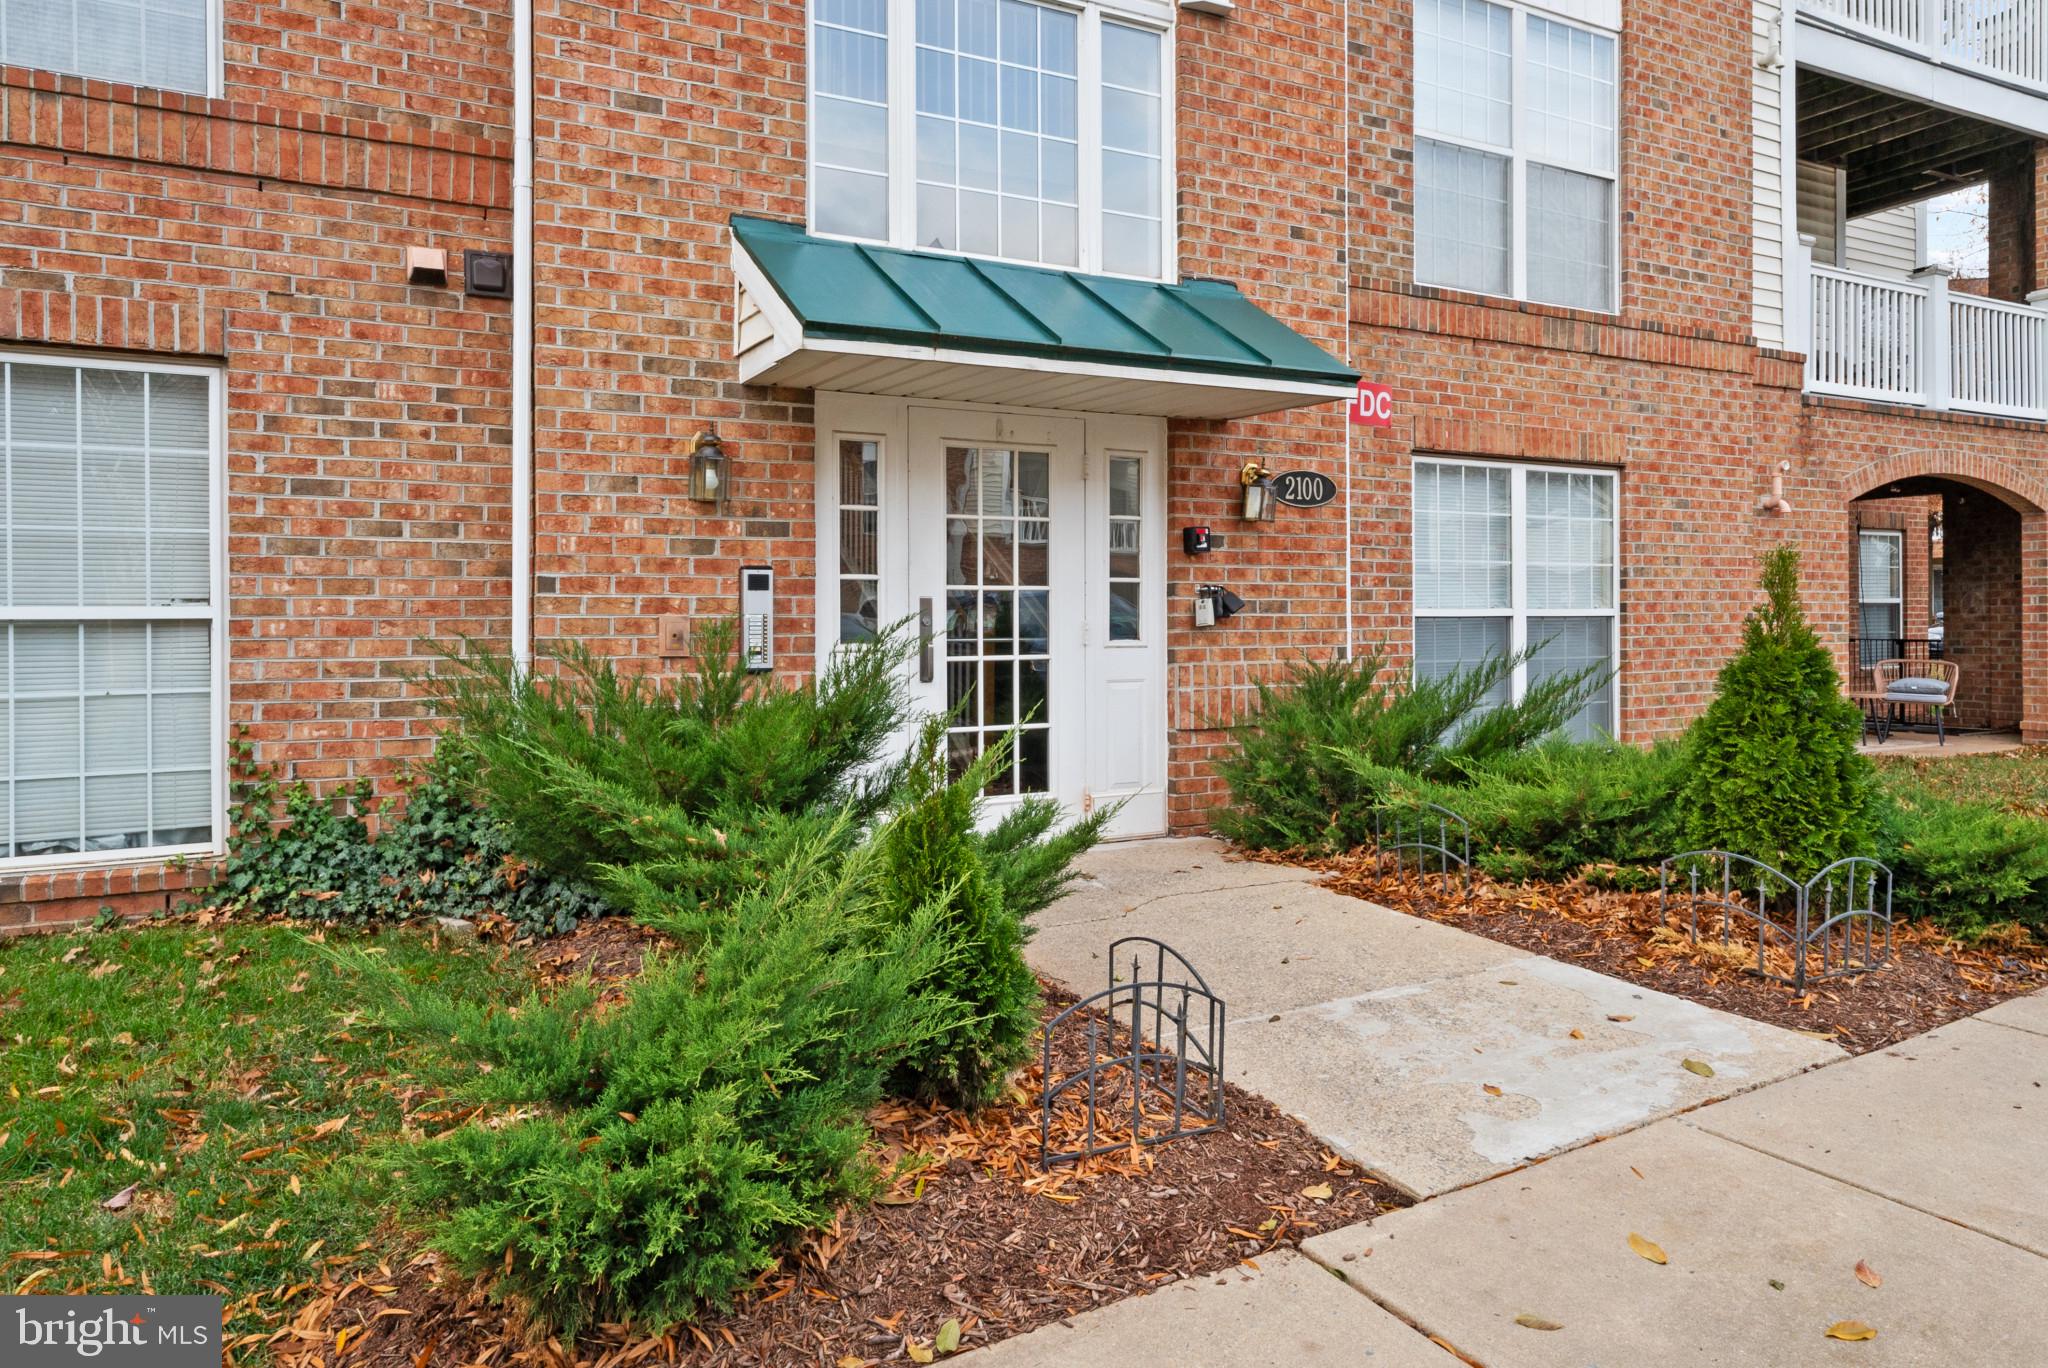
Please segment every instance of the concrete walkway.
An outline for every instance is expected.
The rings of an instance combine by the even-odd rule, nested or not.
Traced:
[[[1084,882],[1040,917],[1029,955],[1038,970],[1083,994],[1108,985],[1108,946],[1124,935],[1156,936],[1184,954],[1228,1005],[1227,1077],[1301,1117],[1333,1146],[1413,1196],[1430,1196],[1842,1056],[1831,1043],[1713,1010],[1320,888],[1303,869],[1230,860],[1219,842],[1195,839],[1111,845],[1090,853]],[[1713,1071],[1708,1077],[1684,1067],[1689,1059]]]
[[[1583,982],[1579,971],[1355,902],[1345,911],[1317,898],[1300,871],[1226,863],[1208,842],[1158,842],[1099,851],[1092,884],[1052,910],[1034,954],[1043,969],[1086,990],[1107,981],[1103,951],[1116,934],[1155,934],[1183,949],[1232,1005],[1231,1077],[1301,1112],[1318,1131],[1376,1168],[1375,1156],[1424,1184],[1480,1168],[1494,1174],[1368,1224],[1330,1233],[1250,1269],[1175,1285],[982,1351],[992,1368],[1070,1368],[1182,1361],[1221,1365],[1458,1365],[1431,1337],[1486,1368],[1631,1368],[1645,1364],[1785,1368],[1842,1363],[1907,1368],[2031,1368],[2048,1360],[2039,1314],[2048,1293],[2048,997],[2037,994],[1853,1061],[1829,1048],[1796,1073],[1807,1038],[1691,1015],[1625,984]],[[1718,1052],[1711,1096],[1667,1092],[1655,1061],[1710,1045]],[[1550,1034],[1559,1010],[1631,1029],[1638,1041]],[[1471,1079],[1496,1067],[1512,1111],[1452,1100]],[[1540,1143],[1557,1157],[1506,1172],[1489,1155]],[[1849,1343],[1824,1334],[1842,1320],[1874,1327],[1875,1339]],[[1668,1262],[1652,1263],[1629,1247],[1632,1233],[1658,1244]],[[1731,1097],[1721,1063],[1745,1070]],[[1874,1289],[1856,1276],[1860,1260],[1876,1273]]]

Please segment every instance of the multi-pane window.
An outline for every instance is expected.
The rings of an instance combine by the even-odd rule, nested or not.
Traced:
[[[1860,663],[1867,667],[1878,661],[1903,655],[1903,534],[1896,531],[1861,530],[1858,539],[1858,578]]]
[[[0,858],[19,860],[209,846],[215,839],[217,754],[214,689],[218,633],[213,563],[213,377],[201,370],[10,361],[0,367],[0,495],[5,508],[0,612]]]
[[[213,38],[217,23],[213,0],[0,0],[0,62],[97,78],[122,83],[204,94],[212,92]]]
[[[1165,123],[1166,46],[1161,32],[1108,17],[1096,6],[1072,8],[1021,0],[815,0],[813,8],[812,222],[819,232],[924,249],[1154,278],[1164,270],[1168,166]]]
[[[1043,792],[1049,787],[1050,728],[1057,721],[1048,714],[1050,583],[1050,455],[1045,451],[949,446],[945,451],[947,517],[945,522],[946,658],[949,763],[956,774],[1014,729],[1017,734],[1008,765],[991,778],[987,791],[991,796]]]
[[[1423,459],[1415,467],[1415,647],[1418,672],[1431,678],[1526,650],[1531,655],[1496,691],[1495,701],[1507,701],[1542,679],[1596,665],[1612,671],[1616,653],[1617,577],[1615,479],[1611,473]],[[1614,727],[1614,684],[1610,677],[1568,726],[1573,735],[1612,734]]]
[[[1616,41],[1612,35],[1484,0],[1418,0],[1416,11],[1416,276],[1423,283],[1602,311],[1615,307]]]
[[[1108,637],[1111,642],[1133,642],[1143,640],[1142,601],[1142,458],[1135,456],[1111,455],[1108,460],[1109,492],[1107,589],[1108,597]]]
[[[879,443],[871,439],[841,439],[839,446],[839,640],[844,643],[874,640],[879,630]]]

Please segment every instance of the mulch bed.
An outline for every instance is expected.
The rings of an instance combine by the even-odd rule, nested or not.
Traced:
[[[1474,873],[1469,894],[1447,888],[1442,880],[1386,871],[1368,854],[1306,862],[1325,871],[1324,883],[1335,890],[1745,1017],[1827,1037],[1853,1053],[1873,1051],[1994,1005],[2004,999],[2048,986],[2048,945],[2019,931],[1970,943],[1956,941],[1927,924],[1904,924],[1894,932],[1894,962],[1870,973],[1811,983],[1804,995],[1753,973],[1754,944],[1723,949],[1718,943],[1694,944],[1666,919],[1657,894],[1598,889],[1586,883],[1501,885]]]
[[[833,1228],[810,1236],[726,1313],[654,1338],[622,1326],[599,1326],[574,1347],[536,1338],[516,1312],[489,1302],[479,1281],[456,1274],[429,1252],[322,1284],[272,1346],[277,1363],[423,1368],[430,1364],[542,1364],[600,1368],[638,1364],[852,1368],[890,1362],[930,1361],[943,1328],[953,1321],[962,1349],[985,1345],[1181,1279],[1219,1274],[1321,1231],[1364,1221],[1407,1200],[1334,1155],[1303,1126],[1262,1099],[1226,1085],[1227,1130],[1039,1169],[1041,1067],[1035,1062],[1018,1079],[1010,1101],[971,1116],[940,1106],[891,1101],[873,1115],[881,1161],[901,1175],[878,1204],[843,1210]],[[594,924],[560,940],[548,977],[582,966],[619,973],[634,942],[644,954],[647,940]],[[1085,1037],[1061,1031],[1053,1068],[1061,1076],[1086,1061]],[[1070,1144],[1079,1136],[1080,1111],[1057,1111],[1054,1140]],[[1074,999],[1048,987],[1046,1018]]]

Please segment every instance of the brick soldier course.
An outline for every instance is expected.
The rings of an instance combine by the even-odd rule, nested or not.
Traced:
[[[819,438],[813,391],[742,384],[734,357],[733,215],[804,222],[810,207],[807,10],[783,3],[538,3],[535,9],[533,582],[512,582],[511,305],[464,292],[461,255],[512,246],[512,15],[506,3],[326,6],[226,0],[218,99],[0,66],[0,336],[16,361],[84,354],[210,363],[224,376],[226,723],[288,777],[330,786],[365,774],[386,785],[431,747],[433,727],[406,675],[459,635],[505,644],[515,595],[531,595],[536,644],[580,642],[646,669],[676,670],[656,641],[664,614],[699,622],[732,614],[740,566],[775,569],[777,674],[800,678],[817,660]],[[2041,424],[1804,394],[1800,358],[1756,339],[1752,6],[1727,0],[1626,4],[1619,34],[1616,312],[1576,310],[1416,284],[1414,14],[1410,4],[1288,0],[1171,16],[1174,279],[1216,278],[1395,395],[1391,427],[1352,426],[1334,401],[1238,420],[1171,419],[1167,425],[1165,765],[1170,827],[1194,830],[1221,795],[1208,766],[1257,684],[1304,655],[1413,648],[1413,463],[1417,454],[1619,472],[1619,735],[1638,742],[1680,731],[1703,705],[1751,601],[1757,553],[1784,539],[1802,545],[1814,618],[1845,652],[1856,621],[1853,554],[1859,525],[1905,533],[1908,637],[1925,634],[1930,518],[1944,526],[1949,640],[1963,644],[1967,719],[2048,739],[2048,433]],[[166,907],[207,862],[114,859],[0,872],[0,928]],[[2047,155],[1996,178],[1991,293],[2015,299],[2048,274],[2048,216],[2033,211]],[[1238,469],[1249,459],[1331,475],[1346,497],[1257,525],[1239,518]],[[733,493],[718,507],[688,498],[690,441],[709,429],[726,445]],[[1246,600],[1245,612],[1214,629],[1190,625],[1194,587],[1220,581]],[[448,252],[447,285],[409,284],[403,256],[413,246]],[[1198,561],[1180,553],[1178,528],[1211,526],[1216,549]],[[1790,512],[1758,510],[1781,460]]]

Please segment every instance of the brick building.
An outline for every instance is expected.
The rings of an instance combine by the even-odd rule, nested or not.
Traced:
[[[732,615],[757,583],[767,669],[805,675],[840,641],[905,617],[930,623],[912,686],[934,708],[963,703],[960,749],[1028,718],[1008,790],[1048,790],[1075,807],[1122,796],[1127,834],[1197,826],[1218,795],[1207,765],[1256,683],[1299,655],[1382,648],[1429,669],[1541,644],[1522,675],[1607,660],[1616,681],[1575,726],[1639,741],[1684,727],[1735,641],[1762,548],[1790,538],[1807,549],[1809,606],[1848,666],[1928,651],[1931,626],[1964,673],[1958,721],[2048,733],[2048,314],[2029,300],[2048,278],[2048,75],[2030,43],[2044,0],[1909,15],[1860,0],[1396,0],[835,0],[579,4],[556,0],[151,0],[128,7],[0,0],[0,306],[8,596],[2,926],[164,904],[223,840],[230,738],[297,779],[391,778],[433,740],[408,674],[458,635],[525,652],[572,640],[666,671],[693,623]],[[1965,288],[1928,269],[1927,196],[1980,181],[1990,188],[1989,274]],[[1330,501],[1246,519],[1245,467],[1323,478]],[[1388,392],[1387,425],[1346,421],[1357,375]],[[1196,626],[1209,585],[1243,610]]]

